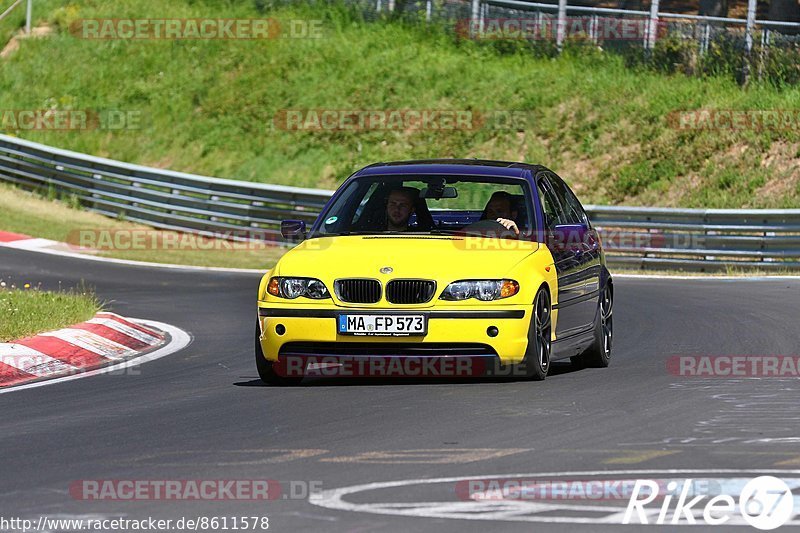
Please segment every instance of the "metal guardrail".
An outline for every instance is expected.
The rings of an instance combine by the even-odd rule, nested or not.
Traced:
[[[724,271],[732,269],[789,270],[800,270],[800,209],[685,209],[615,206],[588,206],[587,210],[594,225],[599,228],[610,264],[628,268],[647,269],[672,269],[702,271]]]
[[[330,195],[331,191],[262,184],[207,177],[135,165],[54,148],[0,134],[0,179],[30,189],[73,195],[88,209],[109,216],[142,223],[159,228],[194,232],[206,235],[241,233],[246,230],[278,237],[280,219],[291,218],[313,221]]]
[[[207,177],[135,165],[60,149],[0,134],[0,180],[28,189],[76,197],[87,209],[106,215],[162,228],[213,236],[219,234],[239,238],[249,232],[278,238],[280,220],[289,218],[313,221],[331,195],[331,191],[254,183]],[[615,206],[586,206],[590,217],[599,230],[611,265],[642,269],[669,269],[715,271],[731,269],[800,270],[800,209],[772,210],[683,209]]]

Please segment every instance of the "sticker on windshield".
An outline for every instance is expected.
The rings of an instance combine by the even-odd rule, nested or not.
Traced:
[[[335,223],[338,219],[338,217],[336,216],[332,216],[327,219],[326,219],[325,223],[326,225]]]

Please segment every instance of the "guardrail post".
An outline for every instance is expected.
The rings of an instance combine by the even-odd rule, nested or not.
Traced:
[[[26,34],[30,35],[31,33],[32,6],[32,0],[27,0],[26,13]]]
[[[482,28],[480,28],[480,0],[472,0],[471,7],[470,30],[470,37],[476,37]]]
[[[565,39],[566,27],[567,22],[566,17],[567,0],[559,0],[556,37],[556,42],[559,53],[562,51],[563,45]]]
[[[659,18],[658,14],[659,10],[659,0],[652,0],[650,8],[650,12],[647,26],[646,39],[644,44],[647,51],[652,51],[655,45],[657,34],[657,29]]]

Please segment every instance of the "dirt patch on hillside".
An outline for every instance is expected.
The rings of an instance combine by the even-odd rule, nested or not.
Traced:
[[[24,33],[21,32],[11,38],[4,48],[0,52],[0,58],[5,59],[19,48],[21,40],[32,37],[44,37],[50,35],[53,31],[52,27],[46,24],[32,29],[30,37]]]
[[[779,198],[796,195],[800,186],[800,147],[800,143],[789,143],[785,141],[775,141],[762,159],[761,166],[769,170],[770,178],[756,192],[758,198]]]

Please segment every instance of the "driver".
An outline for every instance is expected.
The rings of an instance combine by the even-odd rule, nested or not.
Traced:
[[[493,193],[486,205],[482,218],[486,220],[494,220],[502,225],[508,230],[512,230],[519,236],[519,230],[514,220],[517,216],[517,211],[514,207],[514,199],[511,194],[504,191],[498,191]]]
[[[408,221],[415,210],[414,205],[419,192],[415,189],[410,187],[399,187],[391,190],[388,196],[386,209],[387,231],[408,231]]]

